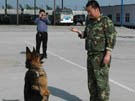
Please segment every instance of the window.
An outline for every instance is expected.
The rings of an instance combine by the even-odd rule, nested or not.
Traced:
[[[125,16],[125,22],[130,22],[130,13],[126,13]]]
[[[116,21],[119,22],[120,22],[120,13],[117,13],[116,16]]]

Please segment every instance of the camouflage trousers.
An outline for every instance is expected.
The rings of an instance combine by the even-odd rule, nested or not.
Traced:
[[[103,59],[104,61],[104,55],[106,55],[102,52],[95,54],[90,54],[88,53],[87,63],[88,79],[88,87],[90,94],[90,101],[109,101],[109,94],[110,90],[109,83],[109,73],[110,63],[108,64],[104,64]]]

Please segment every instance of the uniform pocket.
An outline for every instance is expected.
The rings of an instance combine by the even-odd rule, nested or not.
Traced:
[[[105,41],[104,37],[96,37],[92,40],[91,44],[93,52],[94,51],[98,51],[96,52],[100,51],[104,51],[105,49]]]

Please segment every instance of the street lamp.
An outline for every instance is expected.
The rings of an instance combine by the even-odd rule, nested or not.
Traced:
[[[19,25],[19,6],[18,8],[19,4],[19,0],[16,1],[17,13],[17,25]]]
[[[36,19],[36,0],[34,0],[34,16]]]
[[[53,18],[53,22],[54,26],[56,22],[56,11],[55,13],[56,9],[56,0],[54,0],[54,5]]]
[[[62,1],[62,11],[63,9],[63,0]]]
[[[123,1],[124,0],[121,0],[121,27],[123,24],[123,3],[124,5]]]
[[[5,15],[7,15],[7,0],[5,0]]]

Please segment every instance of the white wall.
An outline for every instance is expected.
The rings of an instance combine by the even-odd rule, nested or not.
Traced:
[[[123,15],[124,13],[123,18],[123,24],[126,25],[131,26],[135,26],[135,4],[130,4],[128,5],[124,5],[123,10]],[[103,15],[108,16],[110,13],[112,15],[112,19],[115,24],[120,25],[121,22],[117,22],[116,19],[116,14],[119,13],[121,14],[121,6],[119,5],[115,6],[107,6],[101,7],[101,12],[103,12]],[[125,22],[125,15],[126,13],[130,13],[130,22]]]

